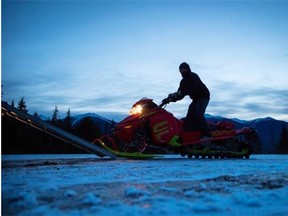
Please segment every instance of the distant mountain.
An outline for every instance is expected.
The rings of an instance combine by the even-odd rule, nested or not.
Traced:
[[[71,117],[71,124],[72,128],[74,128],[78,126],[84,118],[88,117],[95,123],[100,127],[102,133],[105,134],[110,134],[110,130],[112,126],[116,123],[114,121],[110,120],[107,119],[101,116],[94,113],[85,113],[87,114],[82,114],[74,116]]]
[[[257,119],[248,122],[247,126],[254,128],[257,132],[259,136],[261,144],[261,149],[262,147],[261,153],[276,153],[278,144],[281,136],[281,132],[283,127],[287,127],[285,128],[288,129],[288,122],[276,120],[270,117],[265,118]]]
[[[225,121],[232,122],[238,130],[239,129],[245,127],[250,127],[256,130],[257,133],[259,137],[261,144],[261,153],[266,154],[272,153],[276,153],[277,151],[277,146],[279,142],[281,135],[282,127],[286,127],[288,131],[288,122],[277,120],[270,117],[264,118],[260,118],[249,121],[242,120],[238,119],[229,119],[224,117],[218,116],[206,115],[206,119],[210,121],[215,123],[221,121]]]

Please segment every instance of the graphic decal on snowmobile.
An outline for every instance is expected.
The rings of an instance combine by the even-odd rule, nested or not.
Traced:
[[[154,125],[153,127],[153,131],[158,141],[161,141],[161,137],[164,135],[169,133],[168,124],[168,122],[167,121],[163,121],[161,122],[160,122]]]

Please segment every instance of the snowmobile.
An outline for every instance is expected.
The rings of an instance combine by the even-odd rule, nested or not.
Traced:
[[[215,123],[207,121],[212,137],[208,139],[201,139],[201,134],[197,127],[185,128],[185,119],[178,119],[171,113],[165,109],[166,105],[171,101],[169,97],[162,100],[162,102],[158,105],[148,98],[143,98],[135,103],[130,110],[130,115],[118,123],[112,130],[112,135],[105,135],[92,141],[94,144],[102,147],[120,157],[139,159],[160,157],[164,154],[172,153],[195,158],[249,158],[253,150],[253,144],[258,141],[258,136],[254,129],[250,128],[235,129],[233,123],[224,121]]]

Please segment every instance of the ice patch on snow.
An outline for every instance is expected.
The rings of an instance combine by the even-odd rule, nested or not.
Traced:
[[[77,192],[73,190],[69,190],[65,192],[65,196],[68,197],[75,197],[77,194]]]
[[[137,188],[133,187],[128,187],[130,188],[126,188],[124,193],[125,197],[133,198],[137,198],[144,195],[148,196],[151,194],[147,192]]]
[[[257,194],[253,194],[253,196],[252,196],[249,194],[248,194],[241,192],[237,192],[235,193],[234,194],[234,199],[236,204],[238,204],[250,207],[260,207],[262,205],[260,199],[259,201],[259,197],[257,200]]]
[[[83,198],[82,204],[87,205],[98,205],[102,203],[101,197],[100,199],[97,195],[96,195],[92,193],[88,193],[84,195],[84,200]]]

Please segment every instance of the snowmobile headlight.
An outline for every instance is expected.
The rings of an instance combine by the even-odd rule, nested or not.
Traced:
[[[142,107],[139,103],[138,105],[132,107],[129,113],[130,113],[130,115],[142,114]]]

